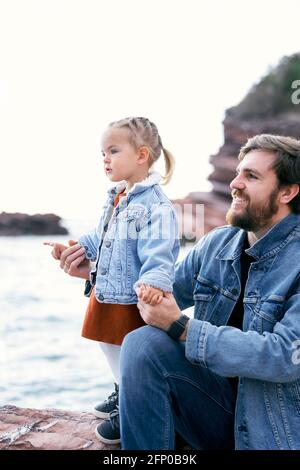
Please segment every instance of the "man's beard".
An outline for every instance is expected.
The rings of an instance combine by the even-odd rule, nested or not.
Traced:
[[[230,208],[226,215],[226,220],[228,224],[241,228],[249,232],[256,232],[265,227],[272,218],[278,211],[278,205],[276,200],[279,190],[278,188],[275,188],[270,195],[269,200],[264,204],[251,204],[248,198],[246,199],[248,203],[244,210],[240,211],[237,213],[234,209]],[[231,194],[241,197],[245,197],[242,191],[236,190]]]

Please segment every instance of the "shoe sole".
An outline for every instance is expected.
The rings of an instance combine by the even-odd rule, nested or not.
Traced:
[[[105,420],[109,419],[109,413],[102,412],[95,409],[92,410],[92,411],[94,415],[102,419],[106,419]]]
[[[96,427],[95,432],[95,434],[98,439],[102,442],[106,444],[119,444],[121,442],[120,438],[118,439],[111,440],[104,438],[98,431]]]

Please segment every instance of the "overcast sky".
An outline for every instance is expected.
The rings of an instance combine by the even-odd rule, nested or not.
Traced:
[[[266,0],[253,1],[219,0],[0,0],[0,154],[1,164],[0,211],[54,212],[65,217],[92,218],[98,219],[106,192],[111,185],[103,174],[100,151],[101,134],[109,122],[130,115],[144,115],[157,124],[165,147],[172,151],[176,159],[176,169],[172,182],[164,189],[170,198],[184,197],[189,191],[210,189],[206,179],[211,170],[207,159],[222,145],[222,121],[225,109],[239,102],[253,84],[284,56],[300,51],[299,34],[300,4],[298,0],[287,0],[283,3]]]

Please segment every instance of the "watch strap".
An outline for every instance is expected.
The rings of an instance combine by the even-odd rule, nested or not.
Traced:
[[[187,323],[190,319],[187,315],[182,314],[179,318],[179,319],[175,321],[172,323],[167,331],[167,334],[171,337],[177,341],[184,331]]]

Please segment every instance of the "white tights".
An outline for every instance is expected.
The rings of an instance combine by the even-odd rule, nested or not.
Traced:
[[[107,361],[111,369],[113,375],[116,381],[116,383],[119,383],[119,370],[120,354],[121,346],[102,342],[99,342],[99,345],[106,358]]]

